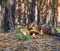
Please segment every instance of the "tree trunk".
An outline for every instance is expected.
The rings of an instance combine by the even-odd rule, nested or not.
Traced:
[[[14,28],[13,19],[14,21],[14,13],[13,15],[14,11],[13,13],[14,7],[13,2],[15,2],[11,0],[7,0],[5,10],[4,23],[4,27],[5,31],[9,32],[7,31],[11,30],[11,32]]]

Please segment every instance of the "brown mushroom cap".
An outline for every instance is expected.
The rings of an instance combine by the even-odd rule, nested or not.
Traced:
[[[33,33],[38,34],[42,34],[37,30],[30,30],[29,32],[33,34]]]

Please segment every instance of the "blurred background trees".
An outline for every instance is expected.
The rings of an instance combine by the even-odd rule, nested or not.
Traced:
[[[34,21],[38,24],[45,24],[46,23],[50,25],[51,26],[55,26],[56,27],[57,26],[57,22],[58,10],[58,0],[14,0],[14,8],[16,9],[12,10],[14,12],[12,13],[14,16],[13,15],[14,19],[13,17],[14,22],[13,20],[14,24],[18,24],[24,26],[28,25],[30,23],[34,22]],[[7,0],[2,0],[2,10],[6,10],[5,9],[5,5],[6,7]],[[6,13],[3,11],[2,11],[2,13]],[[4,15],[5,14],[3,14],[3,15]]]

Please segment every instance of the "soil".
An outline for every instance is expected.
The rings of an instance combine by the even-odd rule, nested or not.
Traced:
[[[34,38],[31,34],[30,38],[31,36],[31,39],[27,41],[19,40],[18,40],[15,38],[16,34],[15,32],[10,32],[12,33],[1,33],[0,36],[0,51],[60,51],[60,37],[56,36],[46,35],[47,34],[41,35],[35,35],[35,36]]]

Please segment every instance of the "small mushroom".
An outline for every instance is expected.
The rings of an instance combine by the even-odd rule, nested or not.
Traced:
[[[43,33],[48,34],[50,33],[50,28],[47,24],[43,24],[42,26],[41,24],[41,28],[43,32]]]

